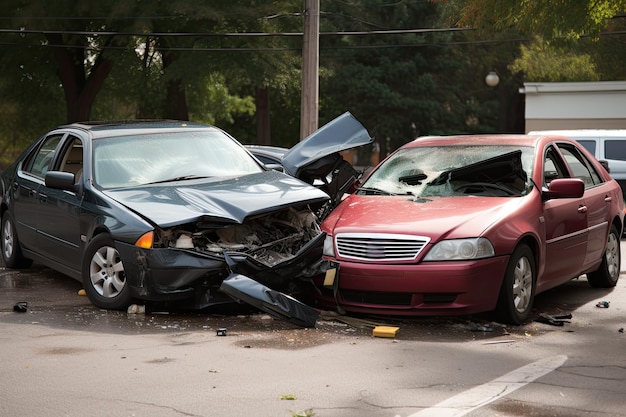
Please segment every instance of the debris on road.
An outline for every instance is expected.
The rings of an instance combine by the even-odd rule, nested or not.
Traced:
[[[395,338],[397,333],[400,328],[399,327],[383,326],[376,326],[373,330],[372,335],[375,337],[391,338]]]
[[[15,304],[13,308],[13,311],[23,313],[27,312],[27,302],[19,302]]]
[[[491,341],[483,343],[483,345],[500,344],[513,343],[517,341],[510,339],[506,339],[508,340],[503,340]]]
[[[133,304],[129,306],[127,310],[127,314],[145,314],[145,305],[141,305]]]
[[[555,326],[562,326],[566,323],[570,323],[571,317],[572,319],[572,314],[570,313],[562,315],[557,315],[553,316],[545,313],[541,313],[539,317],[533,321],[537,322],[547,324]]]
[[[596,307],[601,308],[609,308],[610,301],[599,301],[596,305]]]
[[[334,311],[326,310],[322,310],[319,314],[319,318],[323,320],[332,321],[338,321],[359,329],[370,328],[374,328],[378,326],[382,326],[386,325],[383,323],[360,318],[352,317],[340,314]]]

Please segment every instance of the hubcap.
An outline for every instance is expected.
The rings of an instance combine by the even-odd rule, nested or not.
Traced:
[[[126,284],[126,279],[122,262],[116,249],[110,246],[106,246],[99,249],[93,256],[90,265],[90,277],[92,285],[98,294],[106,298],[114,298],[123,290]]]
[[[513,302],[516,310],[521,313],[525,312],[529,306],[531,298],[533,281],[532,276],[532,272],[529,260],[525,257],[521,257],[518,261],[515,269],[513,287]]]
[[[612,279],[616,279],[620,272],[620,248],[618,240],[614,233],[610,233],[608,239],[605,255],[606,262],[609,275]]]
[[[2,246],[5,259],[11,258],[13,251],[14,243],[12,227],[10,221],[5,221],[2,233]]]

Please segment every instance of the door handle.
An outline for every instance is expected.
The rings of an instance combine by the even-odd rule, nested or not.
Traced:
[[[582,205],[580,206],[579,206],[577,211],[580,213],[586,213],[587,211],[587,206]]]
[[[605,202],[610,203],[612,201],[612,197],[608,196],[605,196]]]

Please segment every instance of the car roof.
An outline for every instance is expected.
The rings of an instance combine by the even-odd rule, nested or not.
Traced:
[[[216,129],[215,127],[210,125],[194,122],[175,120],[119,120],[117,121],[97,121],[77,122],[66,125],[60,126],[59,129],[76,129],[88,132],[95,138],[99,137],[118,136],[130,134],[140,134],[166,130],[175,131],[181,130]]]
[[[476,145],[480,146],[491,145],[526,146],[534,147],[542,138],[535,136],[516,134],[477,134],[475,135],[432,136],[428,136],[420,137],[405,145],[403,147],[426,146],[442,146],[465,145]],[[555,136],[554,139],[561,139],[563,138]]]

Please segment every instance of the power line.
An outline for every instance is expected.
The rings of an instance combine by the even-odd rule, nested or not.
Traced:
[[[138,36],[145,37],[149,36],[162,37],[240,37],[291,36],[303,36],[303,32],[227,32],[223,33],[205,32],[128,32],[106,31],[76,31],[54,30],[20,29],[0,29],[0,33],[5,33],[25,35],[30,34],[56,34],[69,35],[92,36]],[[348,31],[320,32],[320,36],[330,35],[341,36],[378,35],[436,33],[441,33],[465,31],[473,31],[473,28],[432,28],[430,29],[408,29],[365,31]]]

